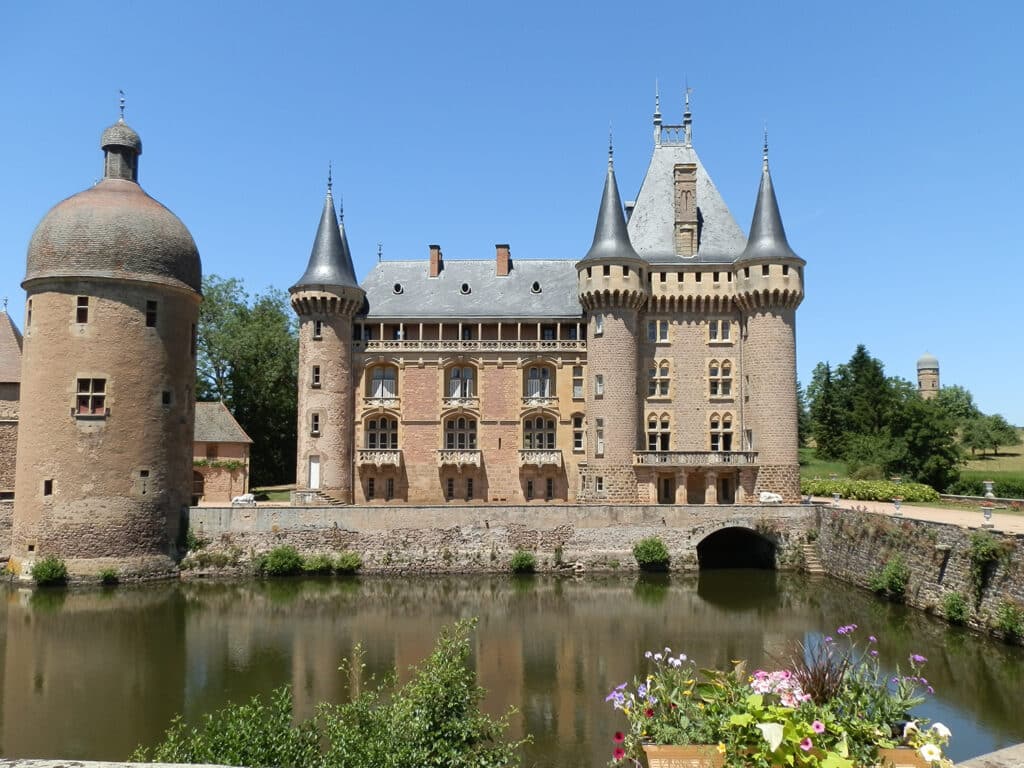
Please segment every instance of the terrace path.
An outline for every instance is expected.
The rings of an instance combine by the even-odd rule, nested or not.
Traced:
[[[955,510],[938,507],[929,507],[903,504],[900,511],[902,517],[912,519],[955,525],[966,528],[980,528],[985,521],[980,510]],[[994,509],[991,521],[994,531],[1010,534],[1024,535],[1024,514],[1010,513],[1004,510]],[[866,509],[872,512],[894,516],[894,507],[892,503],[841,499],[838,504],[839,509]],[[832,498],[814,497],[812,502],[826,508],[833,508]]]

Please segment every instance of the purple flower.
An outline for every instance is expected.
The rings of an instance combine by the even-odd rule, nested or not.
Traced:
[[[800,748],[805,751],[809,751],[813,746],[813,741],[808,737],[803,739],[800,743]]]
[[[919,664],[927,662],[927,658],[919,654],[912,654],[909,658],[910,662],[915,664]]]
[[[871,649],[870,654],[872,657],[877,657],[879,654],[877,650],[872,650]]]
[[[928,686],[927,688],[927,692],[930,694],[934,694],[935,692],[933,687],[932,686]]]
[[[870,635],[868,639],[869,643],[875,643],[877,642],[877,638],[873,635]]]
[[[819,720],[814,720],[812,723],[812,728],[814,732],[818,734],[823,733],[826,729],[825,725]]]
[[[834,642],[833,637],[831,636],[827,636],[823,639],[825,643],[830,643]]]
[[[848,630],[846,626],[842,626],[836,629],[838,634],[843,635],[847,634]]]

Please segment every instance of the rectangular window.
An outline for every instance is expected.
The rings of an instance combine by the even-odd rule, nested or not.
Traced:
[[[321,378],[320,367],[321,366],[317,365],[312,366],[311,381],[311,388],[321,388]]]
[[[545,500],[551,500],[554,495],[554,482],[552,478],[546,478],[545,493]]]
[[[375,498],[375,478],[370,477],[367,481],[367,499],[371,500]]]
[[[782,273],[784,276],[789,274],[789,266],[787,265],[783,265],[782,268]]]
[[[454,478],[447,478],[446,483],[446,496],[447,500],[452,500],[454,497]]]
[[[542,340],[551,341],[556,340],[556,328],[553,326],[542,326]]]
[[[76,304],[76,323],[84,324],[88,322],[89,308],[89,298],[85,296],[78,296]]]
[[[595,476],[595,490],[598,494],[602,494],[604,491],[604,485],[603,476]]]
[[[161,400],[163,406],[170,406],[172,402],[172,393],[168,390],[162,391]]]
[[[583,386],[584,382],[583,371],[583,366],[573,366],[572,371],[572,395],[573,399],[583,399],[584,395]]]
[[[765,277],[769,276],[770,272],[770,266],[766,264],[762,266],[762,276],[766,276]]]
[[[603,265],[603,275],[606,276],[610,276],[610,265],[605,264],[607,265]]]
[[[473,478],[466,478],[466,500],[469,500],[473,498],[474,487],[474,483]]]
[[[31,327],[32,319],[32,299],[29,299],[27,303],[26,328]]]
[[[594,336],[602,336],[604,327],[603,319],[603,315],[598,314],[594,316]]]
[[[312,413],[310,419],[310,432],[312,436],[320,436],[320,415],[317,413]]]
[[[323,336],[323,322],[320,320],[315,320],[313,323],[313,331],[312,336],[313,340],[321,340]]]
[[[595,392],[594,390],[595,397],[603,397],[604,391],[604,383],[602,374],[596,374],[595,377]]]
[[[105,379],[83,379],[77,379],[77,390],[76,413],[80,416],[101,416],[106,415],[105,402]]]
[[[710,320],[709,323],[709,340],[714,341],[718,340],[718,334],[719,324],[717,320]]]
[[[721,339],[724,341],[728,341],[730,339],[731,329],[731,322],[727,320],[722,320],[720,324]]]
[[[718,271],[714,271],[716,272],[713,272],[713,282],[716,283],[720,282],[719,278],[720,274]]]
[[[385,500],[390,500],[394,498],[394,478],[387,478],[385,482]]]
[[[573,453],[582,453],[584,450],[584,439],[583,416],[572,416],[573,434]]]
[[[696,272],[695,275],[695,281],[698,283],[702,282],[702,272]]]
[[[156,301],[146,301],[146,327],[156,327],[157,321],[157,315],[158,305]]]
[[[532,500],[534,496],[534,482],[532,479],[528,479],[526,487],[526,500]]]
[[[53,495],[53,479],[46,479],[43,483],[43,496],[49,496]]]
[[[210,461],[218,459],[218,445],[215,443],[211,443],[206,445],[206,459]]]
[[[660,275],[660,281],[661,283],[665,283],[667,279],[667,273],[665,272],[661,272]]]
[[[750,268],[745,266],[744,271],[744,277],[749,279],[750,275]]]
[[[595,421],[595,456],[599,457],[603,457],[604,453],[604,418],[597,418]]]

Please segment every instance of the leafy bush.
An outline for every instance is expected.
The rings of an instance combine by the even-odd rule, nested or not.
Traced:
[[[119,582],[119,578],[117,570],[113,568],[105,568],[100,571],[98,575],[101,584],[106,585],[114,585]]]
[[[235,546],[224,552],[201,551],[192,553],[182,561],[181,567],[187,569],[220,568],[237,565],[241,557],[241,551]]]
[[[952,624],[961,625],[965,623],[969,616],[969,610],[967,602],[963,594],[959,592],[949,592],[944,595],[942,604],[943,608],[943,613],[948,622]]]
[[[362,567],[363,563],[359,554],[351,551],[341,552],[335,562],[335,570],[340,574],[344,574],[349,575],[357,573]]]
[[[303,566],[303,558],[293,547],[285,545],[273,549],[259,556],[256,561],[256,572],[262,575],[274,577],[288,576],[299,573]]]
[[[59,585],[66,583],[68,574],[66,566],[63,560],[54,556],[49,556],[40,559],[33,564],[30,571],[32,577],[38,586]]]
[[[208,544],[205,540],[196,535],[190,527],[186,533],[186,538],[185,540],[187,552],[196,552],[204,548]]]
[[[364,680],[361,649],[342,668],[351,677],[351,689],[359,692],[350,702],[339,705],[321,703],[311,719],[294,722],[292,692],[287,686],[275,692],[268,703],[256,696],[246,705],[232,704],[203,718],[198,727],[191,727],[176,717],[161,743],[152,748],[139,747],[130,759],[140,762],[197,763],[252,766],[300,766],[312,768],[405,768],[409,766],[450,766],[454,768],[500,768],[519,764],[518,752],[523,742],[502,741],[508,725],[507,717],[491,718],[478,710],[485,691],[478,685],[470,661],[469,635],[476,622],[464,621],[442,632],[430,657],[420,664],[409,682],[398,688],[394,672],[379,680]]]
[[[670,555],[663,541],[656,536],[639,540],[633,547],[633,553],[640,569],[646,571],[665,571],[669,569],[670,561]]]
[[[982,496],[984,492],[982,481],[962,477],[946,488],[946,494],[968,496]]]
[[[997,605],[995,620],[995,625],[1003,634],[1006,640],[1011,641],[1024,636],[1024,607],[1010,600],[1004,599]]]
[[[536,568],[536,561],[535,557],[532,553],[522,550],[517,550],[512,557],[510,563],[510,567],[513,573],[525,574],[534,572]]]
[[[917,483],[896,483],[891,481],[840,479],[836,480],[801,480],[801,494],[829,497],[838,492],[840,497],[853,500],[888,501],[898,496],[907,502],[935,502],[940,500],[939,493],[929,486]]]
[[[1012,543],[1002,541],[986,531],[976,531],[971,534],[969,554],[971,583],[974,593],[976,604],[980,604],[983,594],[992,570],[998,560],[1007,558],[1012,548]]]
[[[869,583],[870,588],[876,593],[883,594],[894,601],[901,602],[903,598],[910,575],[909,568],[900,556],[896,555],[888,560],[880,571],[872,576]]]
[[[850,474],[851,480],[870,480],[875,481],[884,479],[884,473],[882,467],[876,464],[862,464],[853,469]]]
[[[993,486],[993,495],[999,498],[1024,499],[1024,478],[1011,478],[996,479]],[[953,495],[972,496],[980,497],[984,495],[984,487],[981,479],[968,478],[962,477],[946,489],[946,493]]]
[[[334,563],[330,556],[323,554],[317,554],[303,559],[302,569],[305,573],[316,574],[330,574],[334,567]]]

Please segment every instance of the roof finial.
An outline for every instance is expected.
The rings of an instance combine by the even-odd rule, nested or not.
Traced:
[[[609,169],[613,169],[613,142],[612,125],[610,121],[609,126],[609,138],[608,161]]]
[[[120,121],[124,123],[124,114],[126,101],[125,97],[125,93],[123,89],[119,89],[119,97]]]
[[[3,299],[3,311],[6,312],[7,310],[8,302],[8,298],[5,296]]]
[[[339,224],[342,225],[344,224],[344,207],[343,194],[339,194]]]
[[[763,169],[768,171],[768,132],[767,125],[765,122],[764,129],[763,158]]]
[[[655,90],[655,116],[660,116],[660,92],[658,79],[656,77]]]
[[[379,263],[382,259],[382,242],[378,240],[377,247],[377,255],[378,261]]]
[[[332,196],[332,161],[329,161],[328,171],[327,186],[327,194]]]
[[[693,90],[688,84],[688,80],[686,80],[684,95],[684,108],[683,121],[685,146],[692,146],[692,117],[690,109],[690,95]]]

